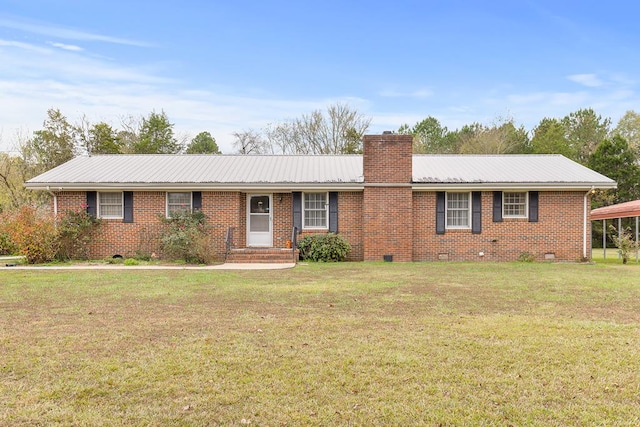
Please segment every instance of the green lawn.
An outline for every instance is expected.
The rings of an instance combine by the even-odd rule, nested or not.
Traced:
[[[457,425],[624,426],[640,424],[640,266],[615,264],[481,263],[346,263],[301,265],[291,270],[265,271],[82,271],[0,270],[0,425],[202,426],[207,425]]]
[[[598,263],[621,264],[622,262],[617,248],[607,248],[606,253],[606,260],[604,257],[604,250],[601,248],[593,248],[592,251],[592,260]],[[629,263],[636,264],[636,253],[634,250],[629,256]]]

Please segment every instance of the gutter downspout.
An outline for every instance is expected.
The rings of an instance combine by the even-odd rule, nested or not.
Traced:
[[[49,186],[47,186],[47,192],[51,195],[53,196],[54,210],[54,218],[57,218],[58,214],[58,208],[57,199],[57,195],[53,192],[51,191]]]

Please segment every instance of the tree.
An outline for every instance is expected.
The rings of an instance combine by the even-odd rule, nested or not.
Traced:
[[[256,154],[268,154],[268,146],[266,142],[258,132],[249,129],[241,132],[232,133],[235,139],[233,145],[237,153],[245,155]]]
[[[514,154],[525,153],[529,151],[529,140],[528,135],[523,126],[516,127],[512,119],[506,121],[488,126],[475,123],[463,132],[459,152],[463,154]]]
[[[640,153],[640,115],[632,110],[628,110],[619,121],[613,132],[615,134],[617,134],[626,139],[631,149],[637,152],[635,153]]]
[[[123,152],[123,148],[117,132],[109,124],[102,122],[92,125],[88,121],[84,116],[80,123],[76,128],[81,144],[88,155],[97,154],[119,154]]]
[[[618,183],[617,189],[604,192],[598,193],[594,201],[594,205],[617,203],[634,200],[640,198],[640,167],[637,162],[637,157],[635,153],[629,146],[626,140],[617,134],[612,138],[601,142],[589,160],[589,167],[598,172],[614,180]]]
[[[581,109],[566,116],[562,119],[562,123],[565,129],[565,134],[570,146],[575,150],[576,156],[573,160],[585,165],[589,162],[589,157],[593,154],[600,143],[609,136],[611,119],[607,118],[603,119],[599,114],[598,116],[592,108]]]
[[[40,199],[42,195],[35,192],[26,190],[23,185],[25,181],[31,177],[29,173],[30,168],[26,166],[22,158],[4,153],[0,153],[0,187],[2,190],[0,193],[0,212],[9,209],[14,209],[30,203],[36,199]]]
[[[398,130],[398,134],[408,134],[413,136],[413,152],[421,154],[444,153],[450,153],[456,151],[451,145],[452,140],[446,136],[449,134],[448,128],[442,126],[438,120],[431,116],[427,117],[410,128],[407,124],[402,125]]]
[[[270,152],[279,152],[283,154],[347,154],[360,153],[362,149],[362,139],[369,126],[371,119],[365,117],[355,110],[346,105],[338,103],[330,106],[326,109],[326,114],[319,110],[314,111],[310,114],[290,121],[271,125],[266,131],[266,140],[271,148]]]
[[[150,113],[148,118],[142,118],[142,122],[140,126],[139,137],[138,141],[135,141],[131,151],[137,154],[175,154],[181,152],[183,147],[174,136],[173,127],[175,125],[170,122],[165,112],[157,113],[155,111]]]
[[[553,118],[544,118],[533,131],[533,136],[531,142],[532,152],[538,154],[560,154],[571,159],[577,159],[577,154],[576,148],[571,144],[567,138],[564,126],[560,120]]]
[[[209,132],[203,131],[205,132],[201,132],[192,139],[186,150],[186,154],[221,154],[218,146],[215,140]]]
[[[75,127],[70,124],[65,116],[57,109],[49,109],[47,113],[47,119],[43,122],[44,129],[35,131],[32,138],[24,142],[20,148],[21,153],[26,167],[31,168],[31,173],[29,177],[53,168],[75,157],[78,152],[78,145],[76,139],[77,132]]]

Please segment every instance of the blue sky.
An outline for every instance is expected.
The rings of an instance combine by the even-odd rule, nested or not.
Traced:
[[[637,24],[640,1],[519,0],[497,1],[319,1],[166,1],[76,0],[58,1],[0,0],[0,150],[10,150],[17,138],[41,128],[48,108],[59,108],[74,123],[84,115],[92,122],[105,121],[117,128],[125,116],[145,116],[153,110],[166,112],[179,136],[192,137],[200,131],[210,131],[224,153],[232,153],[232,133],[248,129],[258,130],[271,123],[294,118],[337,102],[345,103],[372,119],[370,133],[396,129],[403,123],[411,124],[432,115],[451,129],[475,122],[490,124],[508,116],[530,130],[544,117],[559,117],[588,106],[615,122],[628,110],[640,110],[640,31]]]

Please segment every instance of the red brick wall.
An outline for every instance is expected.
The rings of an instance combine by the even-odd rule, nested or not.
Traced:
[[[435,192],[412,192],[410,185],[410,160],[411,140],[397,135],[384,135],[365,139],[365,153],[377,152],[382,164],[370,163],[370,178],[379,186],[366,186],[364,190],[338,193],[338,230],[353,247],[347,260],[354,261],[370,260],[381,261],[384,255],[393,255],[393,261],[436,261],[445,256],[452,261],[514,261],[524,252],[532,253],[538,260],[545,260],[545,254],[554,254],[556,260],[576,261],[582,257],[583,239],[583,214],[584,192],[539,192],[539,222],[531,223],[524,219],[505,219],[500,224],[492,221],[493,192],[482,192],[482,234],[472,234],[471,230],[447,230],[443,236],[435,233]],[[103,219],[100,233],[92,247],[91,258],[100,258],[117,254],[130,257],[138,252],[159,252],[159,236],[162,224],[158,216],[165,213],[165,192],[134,192],[134,223],[123,223],[121,219]],[[228,227],[233,227],[234,247],[246,247],[246,193],[221,191],[217,192],[202,192],[202,208],[211,226],[211,235],[216,257],[222,259],[224,255],[224,240]],[[273,247],[285,247],[293,226],[291,193],[273,193]],[[86,201],[86,192],[58,192],[58,213],[82,209]],[[395,156],[384,153],[385,143],[382,138],[390,141],[388,147]],[[587,238],[587,253],[590,253],[591,239]],[[383,179],[391,180],[386,187]]]
[[[364,257],[363,226],[363,193],[355,191],[353,192],[338,192],[338,233],[348,241],[352,249],[345,260],[349,261],[363,261]],[[298,238],[313,234],[327,233],[330,231],[312,230],[303,230]]]
[[[435,224],[436,199],[435,192],[417,192],[413,194],[414,206],[413,218],[414,222],[413,259],[417,261],[437,261],[445,256],[452,261],[515,261],[524,252],[529,252],[539,261],[545,260],[545,254],[553,253],[556,260],[571,261],[578,261],[583,256],[583,218],[584,192],[539,192],[539,221],[533,224],[526,219],[515,219],[505,218],[499,223],[493,223],[492,208],[493,192],[482,192],[482,234],[472,234],[471,230],[446,230],[445,235],[436,235]],[[587,237],[587,254],[590,254],[591,242]],[[591,229],[587,229],[588,237]],[[480,256],[481,251],[485,256]]]
[[[101,219],[99,234],[95,239],[91,247],[91,257],[96,259],[111,256],[118,254],[127,257],[132,256],[139,252],[145,253],[160,252],[160,243],[159,238],[163,225],[159,217],[166,215],[166,192],[134,192],[133,207],[134,223],[125,223],[120,219]],[[234,237],[236,246],[244,247],[245,225],[245,195],[238,192],[202,192],[202,209],[211,228],[211,238],[215,252],[214,257],[220,259],[224,257],[225,245],[224,241],[228,227],[234,227]],[[59,192],[57,194],[59,215],[70,209],[75,210],[81,209],[86,202],[86,192]]]

